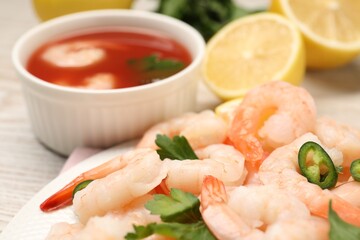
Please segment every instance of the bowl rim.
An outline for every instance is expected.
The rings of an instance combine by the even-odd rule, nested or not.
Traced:
[[[73,94],[98,95],[105,94],[109,95],[123,93],[141,92],[142,91],[160,87],[181,79],[195,68],[200,65],[205,54],[205,47],[206,43],[200,33],[195,29],[186,23],[175,18],[161,14],[142,10],[128,9],[108,9],[104,10],[97,10],[87,11],[70,14],[52,19],[33,27],[26,32],[16,41],[11,53],[12,62],[15,68],[20,75],[22,75],[22,81],[28,81],[41,87],[64,93]],[[161,81],[157,81],[153,83],[136,86],[127,88],[109,89],[104,90],[75,88],[62,86],[45,81],[31,74],[21,62],[19,57],[24,44],[30,39],[48,29],[51,29],[59,25],[68,24],[69,22],[95,18],[98,17],[134,17],[134,16],[145,19],[156,20],[165,25],[174,26],[191,35],[193,42],[196,47],[198,53],[194,56],[190,64],[179,72],[166,78]],[[190,50],[185,45],[184,47]],[[34,48],[32,52],[36,50]]]

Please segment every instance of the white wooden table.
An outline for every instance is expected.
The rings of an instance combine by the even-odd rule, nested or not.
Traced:
[[[17,38],[25,31],[39,23],[33,13],[30,0],[0,0],[0,7],[0,232],[26,202],[45,185],[56,176],[64,163],[65,158],[57,155],[48,150],[38,143],[32,132],[27,114],[24,100],[21,93],[21,87],[13,69],[10,56],[12,47]],[[360,57],[347,66],[336,70],[308,72],[303,85],[315,97],[319,115],[328,115],[342,122],[360,128]],[[202,85],[199,90],[198,110],[213,107],[220,102]]]

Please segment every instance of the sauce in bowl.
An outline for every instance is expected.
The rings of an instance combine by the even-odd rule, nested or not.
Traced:
[[[163,79],[180,71],[192,62],[191,56],[187,49],[175,40],[163,34],[156,31],[139,28],[119,27],[120,28],[103,29],[84,33],[49,42],[43,45],[31,55],[27,64],[28,71],[35,76],[45,81],[63,86],[88,89],[112,89],[132,87],[154,82]]]

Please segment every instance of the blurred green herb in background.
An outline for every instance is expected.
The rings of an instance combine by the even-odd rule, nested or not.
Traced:
[[[253,10],[247,10],[236,5],[230,0],[160,0],[160,3],[157,12],[177,18],[187,23],[197,29],[202,35],[207,42],[219,29],[232,20],[257,12],[263,11],[265,9]]]

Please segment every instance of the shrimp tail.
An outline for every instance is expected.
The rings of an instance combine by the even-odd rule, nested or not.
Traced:
[[[360,209],[354,206],[348,202],[340,198],[340,197],[333,196],[331,197],[332,201],[332,207],[334,211],[338,214],[340,218],[346,222],[357,226],[360,227]],[[316,215],[323,218],[328,218],[329,201],[323,201],[321,206],[316,206],[316,208],[311,208],[311,205],[310,208],[311,212]]]
[[[164,178],[160,184],[154,189],[157,194],[162,194],[170,196],[170,189],[167,187],[166,182],[166,178]]]
[[[228,200],[226,191],[224,183],[220,180],[212,176],[208,175],[204,177],[201,194],[201,213],[204,220],[207,226],[217,239],[225,240],[242,239],[251,239],[246,237],[247,236],[253,233],[251,229],[227,204]]]
[[[47,199],[40,205],[40,209],[44,212],[49,212],[57,210],[68,206],[72,205],[72,198],[70,198],[70,199],[63,195],[61,196],[51,197]]]
[[[96,167],[85,172],[81,174],[61,189],[47,199],[40,205],[40,209],[45,212],[49,212],[68,206],[72,204],[73,192],[76,186],[80,183],[87,180],[93,180],[102,178],[113,172],[119,170],[127,165],[127,161],[125,161],[121,155]]]
[[[339,198],[335,198],[333,202],[333,208],[343,220],[349,223],[357,226],[360,227],[360,209],[355,207],[346,201]]]
[[[40,205],[40,209],[44,212],[50,212],[67,206],[72,205],[72,198],[73,192],[78,183],[79,183],[86,180],[82,175],[80,175],[71,182],[64,187],[48,198]]]

